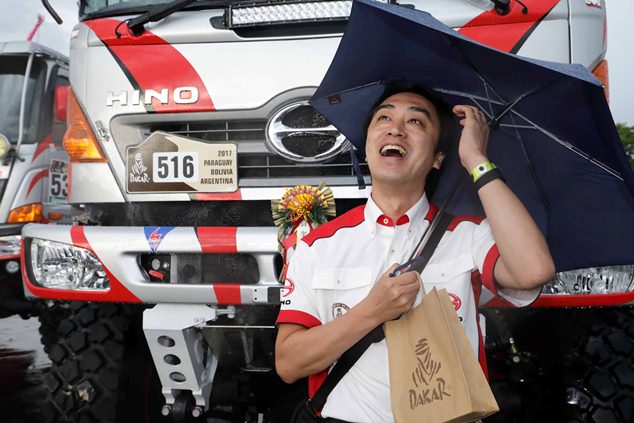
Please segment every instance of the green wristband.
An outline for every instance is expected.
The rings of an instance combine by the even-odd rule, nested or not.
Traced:
[[[473,179],[473,182],[475,182],[481,177],[488,172],[494,169],[496,169],[496,166],[491,162],[487,160],[487,161],[481,163],[474,168],[470,173]]]

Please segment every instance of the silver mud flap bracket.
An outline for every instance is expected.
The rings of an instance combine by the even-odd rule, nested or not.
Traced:
[[[221,310],[203,305],[189,304],[158,304],[151,309],[144,311],[143,320],[143,329],[157,371],[162,385],[162,390],[166,403],[161,411],[166,416],[170,414],[174,405],[176,398],[181,391],[190,391],[196,403],[192,413],[196,418],[208,408],[213,379],[218,365],[218,359],[209,346],[198,327],[203,327],[207,322],[216,320],[219,314],[231,314],[236,312],[231,306]]]

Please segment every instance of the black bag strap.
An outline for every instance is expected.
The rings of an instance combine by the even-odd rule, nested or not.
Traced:
[[[369,347],[373,343],[380,342],[385,336],[382,324],[372,330],[351,347],[343,353],[335,365],[328,374],[326,378],[314,395],[307,403],[309,409],[317,415],[324,407],[328,396],[343,377],[358,360]],[[438,222],[422,250],[420,255],[412,259],[399,267],[407,271],[418,271],[420,274],[431,258],[437,246],[454,216],[441,210],[437,216]]]

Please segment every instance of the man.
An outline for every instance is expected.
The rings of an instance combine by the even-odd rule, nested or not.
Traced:
[[[366,205],[357,208],[318,228],[300,242],[289,266],[286,280],[287,294],[278,319],[279,331],[276,346],[276,368],[281,378],[289,383],[309,375],[309,394],[313,394],[339,356],[375,327],[408,311],[414,303],[420,286],[418,276],[412,272],[389,278],[389,273],[409,256],[437,210],[424,193],[430,171],[441,168],[446,144],[451,120],[445,107],[433,94],[422,88],[409,88],[401,91],[388,92],[371,115],[366,136],[366,155],[372,178],[372,193]],[[486,220],[471,216],[454,219],[421,276],[427,290],[434,286],[447,289],[474,349],[484,359],[476,304],[480,295],[498,295],[516,305],[527,305],[536,298],[542,285],[551,279],[555,270],[545,239],[522,204],[501,179],[494,177],[486,155],[488,128],[484,115],[475,107],[460,105],[453,108],[453,113],[460,117],[461,133],[458,152],[463,167],[488,182],[476,186],[486,214]],[[335,387],[322,411],[322,416],[338,422],[392,422],[386,345],[384,340],[371,346]]]

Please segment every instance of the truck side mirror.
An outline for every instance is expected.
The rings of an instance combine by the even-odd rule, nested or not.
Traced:
[[[68,92],[69,86],[60,86],[56,87],[55,94],[55,117],[57,120],[65,122],[67,117],[67,112]]]

